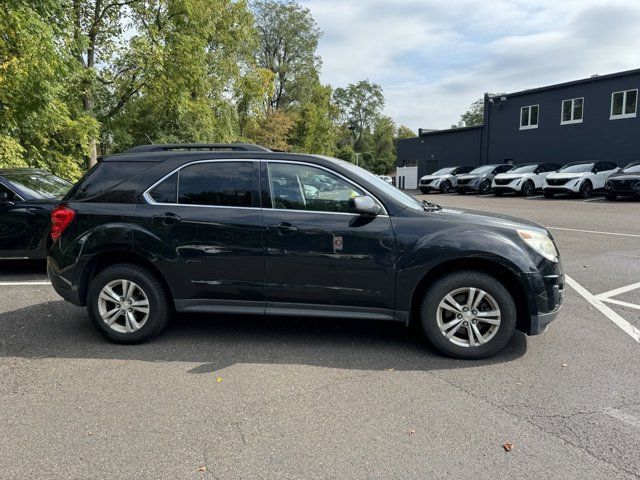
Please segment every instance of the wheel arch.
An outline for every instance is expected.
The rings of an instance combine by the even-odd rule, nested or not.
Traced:
[[[88,288],[93,278],[107,267],[118,264],[132,264],[143,268],[151,273],[159,281],[168,297],[172,308],[174,308],[173,295],[171,295],[171,289],[163,276],[156,266],[150,261],[142,256],[133,252],[124,250],[105,250],[92,256],[83,269],[78,284],[79,295],[82,305],[86,305]]]
[[[513,297],[517,313],[517,321],[516,328],[523,331],[527,330],[530,319],[528,297],[524,286],[520,278],[507,266],[499,262],[483,258],[462,258],[445,261],[433,267],[425,273],[417,284],[412,294],[409,315],[409,324],[416,324],[419,320],[419,313],[424,296],[431,285],[444,276],[453,272],[473,270],[489,275],[500,281]]]

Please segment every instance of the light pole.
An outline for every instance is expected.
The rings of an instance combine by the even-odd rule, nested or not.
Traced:
[[[354,153],[355,159],[355,163],[358,167],[359,163],[359,158],[361,155],[361,153]]]

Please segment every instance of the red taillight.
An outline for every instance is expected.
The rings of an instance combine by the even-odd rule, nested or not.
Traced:
[[[51,224],[50,235],[53,240],[57,240],[62,234],[67,227],[73,220],[75,217],[75,211],[67,206],[60,205],[53,210],[51,214]]]

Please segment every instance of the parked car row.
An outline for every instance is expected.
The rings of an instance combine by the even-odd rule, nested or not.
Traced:
[[[455,191],[460,194],[471,193],[487,194],[492,193],[498,196],[508,193],[530,196],[540,192],[547,198],[552,198],[557,194],[574,194],[587,199],[596,191],[604,191],[606,200],[614,200],[623,196],[631,196],[640,197],[640,161],[633,162],[620,169],[616,163],[607,161],[570,163],[563,166],[553,163],[536,163],[520,165],[497,164],[485,165],[473,169],[469,167],[448,167],[422,177],[419,182],[419,190],[425,194],[435,191],[441,193],[448,193]]]

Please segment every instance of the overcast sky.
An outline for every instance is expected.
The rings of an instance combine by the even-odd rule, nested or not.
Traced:
[[[298,0],[309,8],[324,34],[318,50],[323,60],[323,81],[337,88],[364,78],[382,85],[387,102],[386,113],[411,128],[449,128],[471,104],[485,92],[510,92],[640,67],[640,0],[311,0]]]

